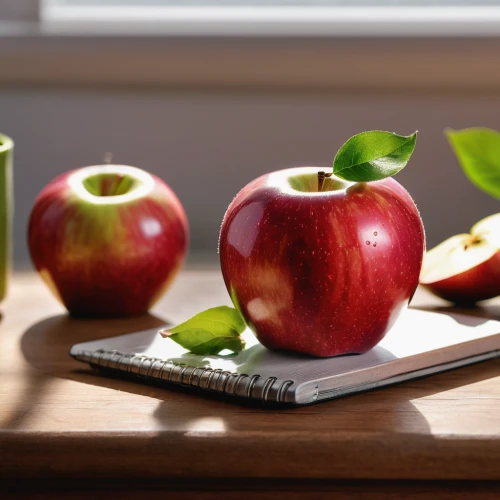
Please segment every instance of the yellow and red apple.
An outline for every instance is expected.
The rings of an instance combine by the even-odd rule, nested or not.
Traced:
[[[47,185],[38,196],[31,211],[28,230],[28,243],[33,263],[43,279],[72,315],[104,317],[137,315],[145,313],[166,290],[183,263],[188,241],[188,228],[186,216],[180,201],[169,186],[159,178],[135,167],[120,165],[101,165],[82,168],[62,174]]]

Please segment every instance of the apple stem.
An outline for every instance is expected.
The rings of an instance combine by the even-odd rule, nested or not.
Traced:
[[[319,171],[318,174],[318,192],[321,192],[323,187],[324,179],[327,177],[331,177],[332,175],[332,173],[326,173],[323,171]]]

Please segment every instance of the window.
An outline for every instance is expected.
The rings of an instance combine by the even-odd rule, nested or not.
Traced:
[[[73,27],[91,23],[93,31],[104,27],[108,31],[114,26],[133,31],[141,26],[149,32],[157,30],[163,34],[185,35],[330,36],[343,35],[364,36],[412,36],[471,35],[475,36],[496,35],[500,33],[500,0],[484,0],[476,2],[472,0],[403,0],[397,1],[383,0],[158,0],[43,0],[42,18],[46,23]]]
[[[31,82],[106,85],[168,85],[312,88],[417,88],[500,88],[500,71],[495,64],[500,44],[500,0],[400,0],[154,0],[0,0],[10,6],[11,18],[22,22],[0,22],[0,37],[4,34],[3,70],[0,74],[0,82]],[[41,5],[40,25],[35,27],[29,18],[14,17],[22,10],[35,13]],[[0,15],[5,18],[4,3]]]

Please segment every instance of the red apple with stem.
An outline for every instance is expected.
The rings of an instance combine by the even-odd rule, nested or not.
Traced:
[[[65,173],[48,184],[37,197],[31,212],[28,231],[28,245],[34,265],[47,285],[73,316],[107,317],[139,315],[145,313],[166,290],[183,263],[188,241],[188,228],[186,216],[180,201],[167,184],[157,177],[135,167],[120,165],[101,165],[87,167]]]
[[[220,262],[224,279],[235,308],[212,308],[169,330],[163,334],[196,354],[215,354],[226,348],[237,353],[245,347],[240,335],[247,324],[261,343],[268,348],[325,356],[364,352],[375,346],[384,336],[410,301],[418,284],[425,247],[424,228],[415,204],[406,190],[390,177],[400,171],[408,162],[416,144],[417,132],[407,137],[384,131],[369,131],[353,136],[340,148],[333,162],[333,172],[328,173],[317,167],[304,167],[273,172],[256,179],[241,190],[230,205],[222,222],[219,243]]]
[[[332,176],[324,180],[322,188],[318,191],[318,167],[304,167],[279,171],[260,177],[241,190],[229,207],[223,221],[220,236],[220,260],[225,283],[235,303],[261,343],[269,348],[290,350],[321,356],[365,352],[377,344],[395,322],[401,311],[409,302],[418,284],[425,246],[423,225],[413,200],[404,188],[392,178],[366,183],[349,182]]]

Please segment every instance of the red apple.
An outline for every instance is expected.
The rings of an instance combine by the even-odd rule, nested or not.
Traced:
[[[470,234],[461,234],[453,236],[426,253],[421,276],[421,284],[437,296],[458,304],[470,304],[500,295],[500,213],[481,220],[471,228]]]
[[[391,178],[369,183],[352,183],[332,176],[324,181],[322,191],[318,192],[318,167],[303,167],[279,171],[258,178],[242,189],[230,205],[223,220],[220,236],[220,260],[225,283],[234,302],[261,343],[269,348],[290,350],[320,356],[329,356],[350,353],[363,353],[376,345],[393,325],[402,310],[409,302],[418,284],[425,246],[424,228],[413,199],[398,182]]]
[[[105,317],[138,315],[146,312],[165,291],[183,263],[188,240],[188,229],[186,215],[176,195],[161,179],[135,167],[119,165],[102,165],[83,168],[62,174],[46,186],[37,197],[29,219],[28,242],[33,263],[43,279],[72,315]]]

